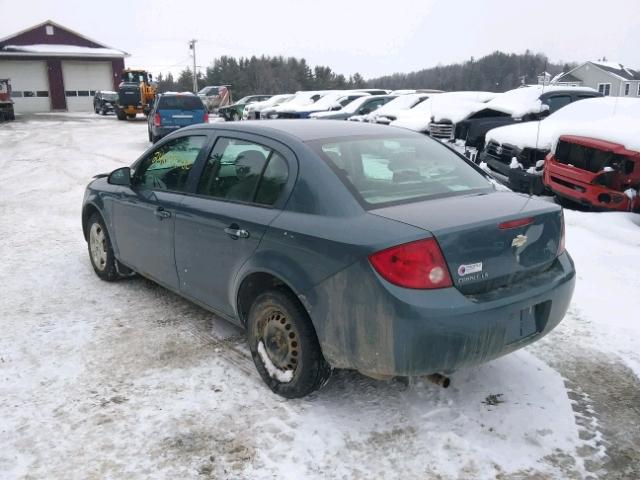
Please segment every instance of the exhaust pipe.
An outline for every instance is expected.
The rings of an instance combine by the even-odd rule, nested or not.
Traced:
[[[441,374],[435,373],[433,374],[427,375],[426,378],[431,382],[444,388],[448,388],[450,384],[450,378]]]

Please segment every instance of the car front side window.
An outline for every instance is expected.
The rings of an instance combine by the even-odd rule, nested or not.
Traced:
[[[156,190],[182,192],[186,191],[188,175],[196,160],[200,151],[206,140],[206,135],[195,135],[178,138],[161,146],[144,159],[141,164],[136,170],[133,180],[134,185]]]

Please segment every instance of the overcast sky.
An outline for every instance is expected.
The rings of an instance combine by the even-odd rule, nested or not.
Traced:
[[[496,50],[519,53],[526,49],[547,54],[554,61],[581,61],[603,57],[640,69],[640,0],[623,0],[589,1],[539,0],[523,2],[518,0],[305,0],[165,1],[110,0],[101,2],[73,0],[0,0],[0,11],[4,12],[0,26],[0,38],[48,19],[55,21],[109,46],[130,52],[127,66],[146,68],[154,72],[171,70],[175,73],[191,63],[187,40],[197,38],[197,64],[203,69],[219,55],[247,56],[265,54],[305,57],[311,65],[323,64],[345,75],[359,72],[367,78],[400,71],[404,72],[481,57]]]

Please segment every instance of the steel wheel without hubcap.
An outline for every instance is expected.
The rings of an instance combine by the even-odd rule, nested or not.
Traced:
[[[102,271],[106,268],[107,262],[107,248],[105,235],[101,225],[97,223],[93,223],[91,227],[89,238],[91,255],[94,266],[99,270]]]
[[[251,305],[247,321],[247,337],[251,354],[259,374],[272,391],[286,398],[297,398],[302,397],[316,390],[326,383],[331,373],[331,368],[324,358],[312,323],[306,311],[295,295],[284,287],[280,287],[259,294]]]
[[[267,317],[262,328],[262,341],[268,356],[276,368],[285,371],[295,371],[297,365],[299,352],[298,341],[299,334],[294,325],[283,312],[273,310]]]

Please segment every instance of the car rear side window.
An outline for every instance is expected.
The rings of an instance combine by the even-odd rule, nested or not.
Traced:
[[[133,184],[146,187],[155,190],[182,192],[186,191],[186,184],[189,173],[198,156],[200,151],[206,140],[206,136],[189,136],[176,139],[163,145],[154,151],[146,158],[142,162],[136,170]]]
[[[162,96],[159,101],[158,107],[159,109],[176,110],[203,110],[204,106],[202,102],[197,96],[185,95],[183,96]]]
[[[207,162],[198,186],[198,194],[226,200],[272,205],[277,200],[288,177],[288,168],[286,162],[280,154],[265,146],[250,141],[228,138],[220,138],[216,142]]]
[[[276,202],[285,186],[288,178],[288,166],[284,158],[276,152],[273,152],[258,186],[255,201],[257,203],[267,205],[272,205]]]
[[[386,204],[403,203],[431,198],[489,191],[493,188],[487,179],[457,155],[438,142],[427,138],[413,137],[383,137],[378,136],[369,138],[325,140],[310,142],[316,151],[331,165],[338,175],[359,201],[367,206],[374,207]]]

